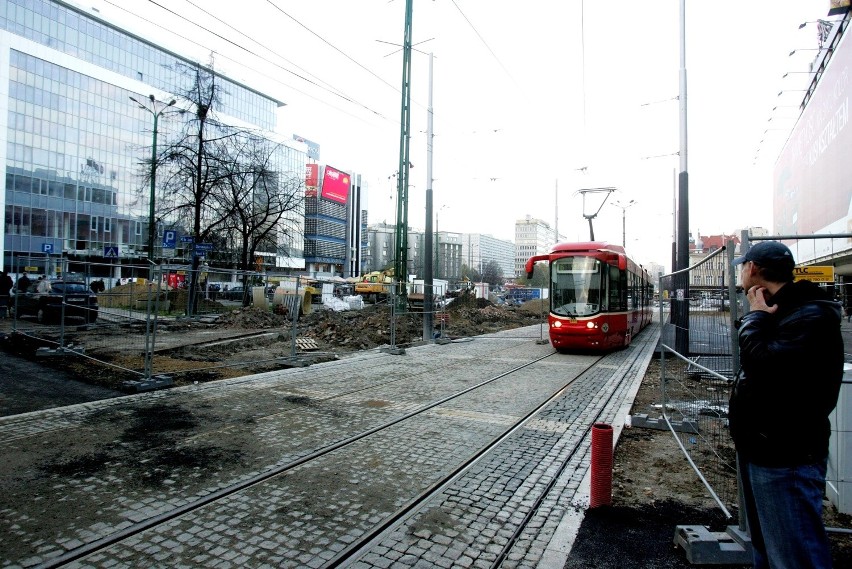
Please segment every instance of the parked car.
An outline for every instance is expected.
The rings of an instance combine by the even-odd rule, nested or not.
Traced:
[[[229,288],[229,289],[220,293],[221,298],[226,300],[237,301],[242,301],[244,294],[244,286],[238,285]]]
[[[15,290],[9,306],[16,317],[27,316],[35,316],[39,322],[59,321],[63,313],[63,303],[65,317],[83,318],[87,323],[94,323],[98,317],[98,303],[97,296],[84,281],[54,280],[50,282],[49,291],[39,292],[40,281],[35,281],[31,283],[26,291]]]

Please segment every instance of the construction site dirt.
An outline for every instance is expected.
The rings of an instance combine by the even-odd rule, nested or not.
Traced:
[[[738,520],[724,518],[668,431],[626,427],[621,434],[614,453],[612,506],[587,511],[566,567],[641,567],[670,568],[691,567],[683,551],[672,544],[676,525],[707,525],[716,532]],[[300,319],[295,337],[288,317],[257,308],[240,308],[213,319],[173,319],[158,323],[156,365],[173,369],[176,386],[292,367],[293,339],[308,340],[311,350],[297,350],[301,358],[316,362],[343,357],[348,353],[391,346],[389,307],[368,305],[362,310],[341,311],[316,310]],[[127,377],[116,368],[140,369],[144,344],[116,343],[106,331],[110,326],[83,327],[71,333],[71,341],[85,345],[87,354],[109,360],[111,365],[99,366],[87,358],[35,358],[35,349],[41,345],[25,335],[10,333],[7,325],[1,341],[6,353],[0,371],[0,415],[8,415],[123,395],[120,384]],[[548,335],[541,301],[529,302],[520,307],[497,306],[471,297],[447,308],[447,317],[434,326],[446,338],[470,337],[523,326],[542,325],[542,338]],[[632,413],[654,413],[659,400],[659,365],[653,359],[633,403]],[[397,317],[393,344],[407,348],[423,341],[422,316],[409,314]],[[835,567],[852,566],[852,535],[831,534]],[[826,501],[825,520],[829,527],[852,528],[852,517],[839,513]],[[128,329],[115,328],[117,334],[128,336]]]

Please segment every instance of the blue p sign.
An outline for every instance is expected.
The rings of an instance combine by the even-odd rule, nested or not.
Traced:
[[[46,243],[42,244],[42,252],[47,253],[52,253],[53,251],[53,244],[49,243]]]
[[[172,230],[166,230],[163,234],[163,245],[162,243],[163,248],[175,248],[177,239],[176,231]]]

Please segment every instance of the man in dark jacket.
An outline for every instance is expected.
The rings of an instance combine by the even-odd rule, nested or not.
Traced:
[[[808,281],[793,282],[794,259],[789,249],[775,240],[756,244],[733,264],[742,264],[741,275],[750,310],[741,320],[738,333],[742,368],[732,391],[729,413],[731,433],[737,450],[748,524],[757,568],[831,567],[829,544],[822,521],[822,510],[830,429],[829,415],[836,405],[843,374],[844,348],[840,328],[842,307],[818,286]]]

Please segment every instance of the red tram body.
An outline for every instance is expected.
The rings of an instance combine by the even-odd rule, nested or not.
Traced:
[[[652,321],[653,284],[647,271],[627,257],[622,246],[596,241],[594,242],[560,243],[554,246],[549,254],[534,256],[527,261],[525,267],[528,278],[532,278],[535,263],[548,261],[550,282],[549,332],[552,345],[559,352],[619,349],[628,346],[635,335]]]

